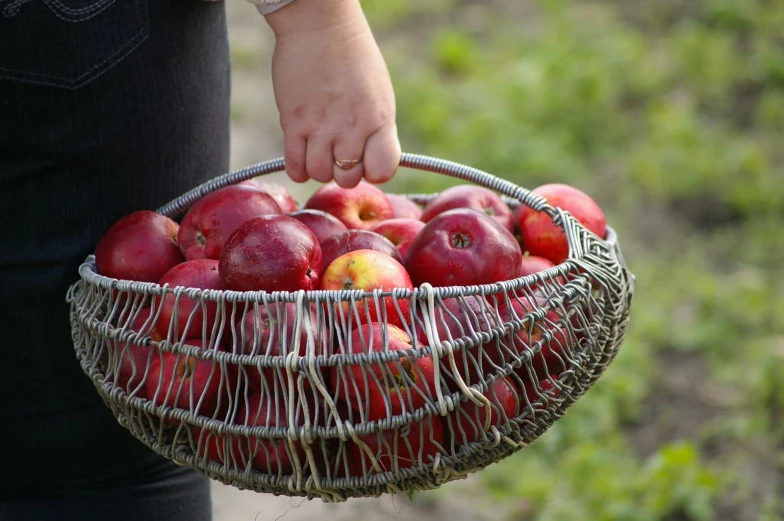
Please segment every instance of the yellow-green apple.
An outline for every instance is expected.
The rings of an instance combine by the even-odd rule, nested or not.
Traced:
[[[349,229],[335,216],[319,210],[304,209],[289,213],[288,215],[298,220],[307,226],[314,234],[319,242],[321,243],[331,236],[345,232]]]
[[[349,252],[364,249],[370,249],[379,251],[388,255],[395,260],[402,264],[403,260],[398,250],[392,242],[381,234],[367,230],[360,230],[352,229],[344,232],[333,235],[320,243],[322,254],[322,273],[337,258]]]
[[[343,222],[349,229],[368,229],[378,222],[394,217],[394,211],[390,202],[383,191],[377,187],[363,180],[355,188],[343,188],[332,182],[326,184],[314,192],[307,201],[303,208],[321,210],[333,215]]]
[[[431,356],[423,356],[416,358],[404,355],[391,361],[363,365],[353,364],[334,366],[331,370],[331,385],[337,392],[337,396],[356,411],[363,413],[368,420],[378,420],[407,412],[412,413],[425,404],[428,399],[435,399],[436,393],[434,378],[434,362]],[[368,323],[358,326],[352,333],[347,351],[356,354],[363,353],[405,351],[412,349],[412,340],[406,332],[394,325],[383,326],[377,323]]]
[[[220,256],[220,273],[223,284],[226,289],[237,291],[290,291],[318,289],[322,255],[318,240],[308,227],[296,219],[283,215],[272,215],[259,217],[246,221],[230,236]]]
[[[410,218],[393,218],[381,222],[375,225],[371,230],[389,239],[396,247],[402,258],[404,258],[409,247],[414,238],[425,225],[425,223],[419,220]]]
[[[358,290],[369,292],[376,290],[387,292],[397,289],[413,289],[411,280],[403,265],[386,254],[375,250],[363,249],[349,252],[335,259],[322,274],[321,289],[338,291],[347,290]],[[401,325],[409,319],[409,303],[407,299],[395,299],[390,296],[381,296],[378,303],[380,310],[376,309],[376,303],[368,296],[367,311],[362,304],[358,304],[359,323],[367,322],[384,321],[390,324]],[[341,302],[345,315],[354,314],[350,302]]]
[[[551,217],[542,212],[537,212],[526,205],[522,204],[514,211],[514,221],[521,233],[525,249],[532,255],[544,257],[557,265],[567,259],[569,252],[568,242],[564,231],[555,225]],[[551,206],[560,208],[568,212],[589,230],[601,238],[606,238],[606,218],[601,208],[592,198],[582,191],[569,185],[554,183],[539,186],[531,191],[544,198]]]
[[[278,215],[282,212],[277,202],[267,192],[249,185],[238,184],[222,188],[205,196],[194,204],[186,213],[179,228],[178,241],[187,260],[207,258],[218,260],[222,249],[231,234],[243,223],[253,218],[265,215]]]
[[[113,224],[98,242],[95,253],[96,268],[99,274],[118,279],[145,282],[156,282],[171,268],[185,260],[177,242],[178,224],[171,219],[153,211],[141,210],[126,215]]]
[[[404,265],[416,287],[426,282],[434,286],[459,286],[489,284],[519,277],[521,272],[522,252],[512,233],[486,214],[467,208],[446,211],[434,217],[417,235],[409,246]]]
[[[426,223],[445,211],[458,208],[471,208],[491,217],[509,231],[513,231],[513,225],[512,212],[508,206],[497,193],[481,186],[468,184],[461,184],[446,189],[440,193],[426,204],[421,217],[422,221]]]

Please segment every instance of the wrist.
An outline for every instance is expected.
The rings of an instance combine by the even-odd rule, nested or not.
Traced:
[[[266,15],[265,19],[272,29],[277,38],[281,38],[300,33],[325,31],[343,26],[349,28],[359,22],[365,24],[364,14],[358,0],[295,0],[284,7]]]

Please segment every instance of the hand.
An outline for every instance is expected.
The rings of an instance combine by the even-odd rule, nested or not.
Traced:
[[[294,182],[304,182],[311,178],[321,183],[334,179],[338,185],[348,188],[356,186],[363,177],[371,183],[384,183],[393,176],[399,163],[401,154],[395,121],[395,97],[388,70],[358,0],[296,0],[265,17],[277,36],[272,67],[273,85],[284,138],[286,171]],[[362,159],[360,163],[347,170],[339,169],[334,160]]]

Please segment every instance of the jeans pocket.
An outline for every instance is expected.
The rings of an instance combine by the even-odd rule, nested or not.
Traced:
[[[0,78],[71,89],[75,89],[93,80],[121,61],[149,37],[149,23],[146,0],[0,0]]]

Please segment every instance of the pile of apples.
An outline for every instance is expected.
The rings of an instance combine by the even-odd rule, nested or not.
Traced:
[[[332,183],[323,185],[300,207],[284,186],[251,180],[214,191],[195,203],[178,222],[151,211],[135,211],[113,224],[96,246],[95,260],[98,273],[112,278],[212,290],[291,292],[302,290],[411,290],[427,282],[435,287],[491,284],[543,271],[567,259],[569,251],[565,235],[548,216],[521,205],[513,211],[494,191],[472,184],[460,184],[442,191],[423,206],[364,181],[349,190]],[[211,418],[225,417],[232,402],[234,423],[285,427],[292,416],[299,424],[326,424],[318,393],[308,392],[309,406],[290,416],[278,397],[286,393],[269,391],[271,382],[280,385],[280,369],[230,365],[119,341],[110,348],[117,359],[114,383],[157,404],[183,409]],[[443,391],[454,392],[485,379],[493,367],[513,362],[541,338],[546,324],[566,323],[569,319],[551,310],[541,324],[512,333],[504,350],[495,342],[454,353],[458,375],[446,358],[404,356],[385,363],[325,367],[322,376],[339,409],[369,422],[417,410],[436,397],[434,366],[441,363]],[[523,365],[507,377],[495,379],[485,393],[489,409],[466,400],[446,416],[426,416],[406,429],[392,429],[363,436],[361,441],[373,451],[382,470],[415,466],[451,445],[453,452],[463,445],[481,440],[492,426],[500,427],[542,396],[557,397],[557,376],[565,346],[576,340],[566,327],[554,331],[531,364]],[[296,304],[261,305],[235,317],[218,311],[218,303],[167,294],[155,307],[142,307],[132,321],[131,330],[155,340],[181,340],[187,345],[245,355],[286,356],[296,343],[304,356],[307,343],[306,323],[316,324],[316,310],[311,306],[309,320],[296,322]],[[332,313],[356,314],[346,342],[319,342],[340,352],[405,351],[427,344],[432,336],[412,315],[408,299],[383,298],[379,307],[369,306],[359,312],[333,300]],[[444,298],[435,329],[441,341],[495,328],[547,303],[543,296],[532,299],[504,299],[491,307],[482,297]],[[210,459],[228,463],[229,454],[244,452],[257,470],[274,474],[291,472],[295,461],[305,461],[304,448],[282,441],[222,437],[204,433],[198,444]],[[604,239],[607,225],[601,207],[584,192],[564,184],[547,184],[532,190],[553,205],[568,211],[589,230]],[[359,444],[348,441],[340,462],[331,462],[334,476],[360,476],[377,471]],[[215,345],[209,340],[212,332],[221,328],[228,333]],[[236,383],[244,379],[247,389],[237,394]],[[329,451],[320,446],[323,461],[330,461]],[[170,416],[167,423],[180,423]]]

